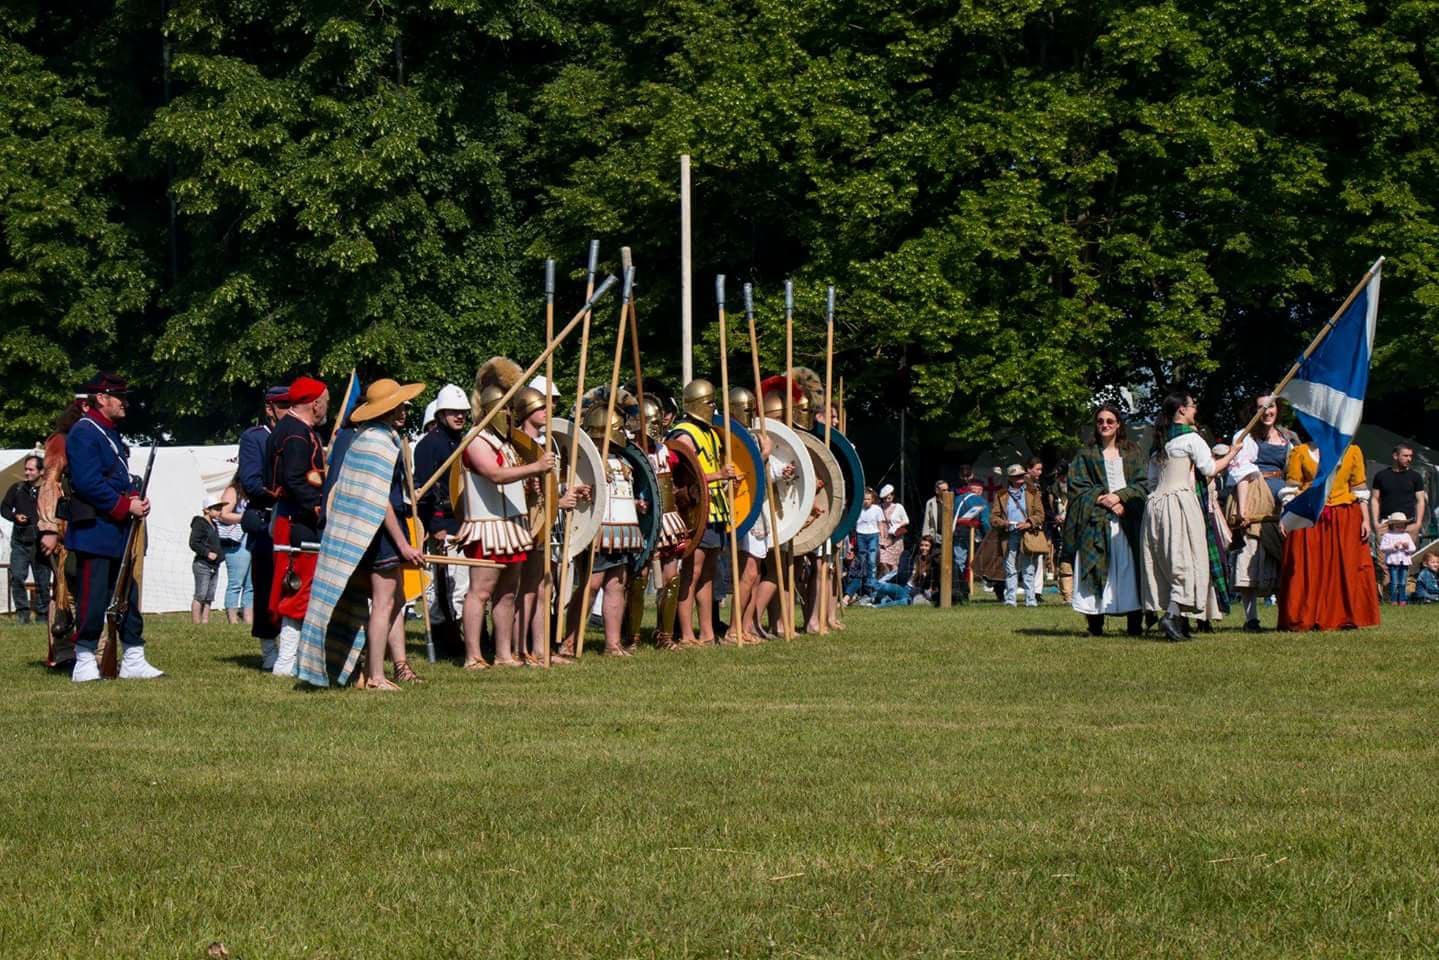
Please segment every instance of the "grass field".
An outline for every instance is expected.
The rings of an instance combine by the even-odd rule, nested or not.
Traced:
[[[1434,742],[1439,609],[1385,609],[1385,627],[1360,633],[1247,636],[1232,628],[1185,645],[1081,636],[1081,618],[1057,607],[1008,611],[987,603],[964,609],[852,610],[846,634],[759,647],[587,659],[578,667],[469,674],[413,656],[429,683],[397,695],[303,691],[261,674],[244,629],[151,618],[152,659],[173,675],[162,682],[73,685],[38,666],[39,629],[1,628],[0,957],[201,957],[214,939],[238,957],[378,957],[1421,956],[1439,951],[1439,753]]]

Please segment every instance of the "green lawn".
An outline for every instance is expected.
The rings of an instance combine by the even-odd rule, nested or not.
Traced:
[[[413,656],[429,683],[398,695],[299,691],[254,669],[258,659],[243,629],[151,618],[152,660],[173,675],[162,682],[72,685],[38,667],[39,629],[1,628],[0,957],[198,957],[217,939],[237,958],[306,957],[1360,956],[1431,955],[1439,948],[1439,761],[1434,738],[1439,609],[1385,610],[1385,627],[1356,634],[1244,636],[1234,626],[1188,645],[1082,636],[1080,618],[1060,608],[1005,610],[987,602],[967,609],[852,610],[846,634],[745,648],[587,659],[578,667],[469,674]]]

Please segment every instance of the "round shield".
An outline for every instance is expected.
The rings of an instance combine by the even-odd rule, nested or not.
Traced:
[[[674,455],[671,472],[674,502],[674,508],[685,520],[688,533],[682,553],[683,558],[690,556],[700,543],[707,526],[709,509],[709,489],[704,477],[704,471],[695,453],[685,446],[666,444],[666,448]]]
[[[819,548],[828,542],[843,513],[847,501],[844,475],[838,462],[821,440],[808,431],[796,431],[809,454],[816,478],[816,492],[811,509],[800,529],[791,542],[791,548],[796,555],[806,554]]]
[[[734,421],[726,428],[722,415],[716,413],[712,424],[718,428],[726,445],[730,460],[739,476],[732,486],[731,516],[736,523],[735,536],[742,540],[759,517],[764,504],[765,489],[762,454],[757,438],[745,427]]]
[[[863,495],[865,488],[864,472],[854,447],[843,434],[836,430],[830,431],[829,445],[845,476],[846,487],[851,495],[838,525],[831,535],[831,542],[839,544],[853,532],[863,506]],[[823,424],[816,424],[814,432],[823,444],[825,435]]]
[[[605,479],[604,461],[592,440],[581,430],[577,434],[578,443],[576,459],[576,482],[591,487],[591,498],[569,511],[567,524],[568,542],[568,555],[572,560],[588,549],[598,532],[607,507],[608,489]],[[553,441],[562,461],[568,456],[576,431],[572,422],[555,416],[552,420]],[[568,466],[562,466],[562,472],[568,476]]]
[[[644,550],[634,553],[630,561],[631,572],[640,573],[644,571],[655,548],[659,536],[663,514],[659,482],[647,455],[638,447],[633,444],[628,444],[616,452],[631,467],[633,489],[636,500],[644,500],[648,506],[644,513],[638,513],[639,524],[645,540]]]
[[[804,525],[814,504],[816,489],[814,464],[800,436],[793,430],[776,420],[766,419],[764,426],[771,445],[771,474],[776,473],[775,467],[794,466],[794,477],[787,479],[781,476],[774,477],[769,488],[774,494],[773,504],[776,514],[778,535],[775,542],[781,545],[790,542]]]
[[[527,482],[525,486],[526,499],[528,507],[531,532],[537,538],[541,536],[546,526],[545,505],[549,504],[551,508],[548,523],[553,525],[558,511],[554,507],[558,494],[558,479],[555,472],[545,475],[544,482],[551,496],[546,497],[541,490]],[[510,440],[522,463],[530,464],[536,462],[543,453],[543,447],[540,440],[531,437],[522,430],[515,429],[510,432]]]

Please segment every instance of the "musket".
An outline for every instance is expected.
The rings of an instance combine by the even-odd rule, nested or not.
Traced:
[[[112,595],[106,610],[106,627],[102,640],[102,649],[99,656],[101,676],[114,679],[118,674],[118,653],[120,629],[129,608],[129,592],[134,580],[134,554],[144,519],[132,514],[129,518],[125,543]],[[158,448],[156,443],[151,449],[138,494],[140,501],[146,498]]]

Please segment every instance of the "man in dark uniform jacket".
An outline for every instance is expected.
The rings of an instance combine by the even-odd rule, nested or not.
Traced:
[[[274,564],[273,545],[269,530],[274,501],[268,477],[267,447],[270,435],[278,419],[290,406],[287,386],[271,386],[265,393],[263,422],[246,429],[240,436],[237,475],[248,503],[241,522],[251,556],[250,574],[254,593],[252,635],[261,642],[262,670],[272,671],[277,655],[277,643],[280,625],[270,610],[269,596]]]
[[[270,486],[275,502],[272,532],[274,546],[289,545],[291,552],[276,552],[269,597],[269,611],[280,623],[277,655],[271,672],[278,676],[296,676],[300,637],[318,558],[317,554],[298,552],[303,543],[318,543],[323,522],[323,495],[325,471],[325,452],[316,429],[327,421],[329,393],[323,382],[302,375],[292,383],[287,393],[291,408],[278,420],[268,439],[266,460],[270,473]]]
[[[447,384],[439,391],[435,403],[435,429],[423,437],[416,446],[414,456],[416,484],[422,483],[435,473],[458,446],[463,436],[470,403],[463,389],[453,384]],[[435,567],[434,602],[431,606],[432,634],[438,651],[442,656],[455,652],[460,642],[461,609],[468,586],[467,568],[455,564]],[[448,478],[442,478],[419,499],[419,514],[427,535],[439,545],[441,552],[459,553],[449,542],[459,532],[460,524],[450,498]]]
[[[31,623],[31,610],[26,581],[33,571],[36,593],[35,617],[39,622],[48,623],[51,566],[37,555],[38,484],[44,467],[42,458],[37,455],[26,456],[23,466],[23,478],[11,486],[0,503],[0,515],[12,523],[9,579],[13,602],[18,622],[24,624]]]
[[[85,413],[66,434],[66,452],[71,488],[65,546],[77,559],[75,663],[71,678],[78,683],[101,678],[96,652],[125,549],[130,521],[149,515],[150,502],[140,497],[137,484],[129,469],[129,452],[116,426],[125,416],[128,384],[117,376],[102,373],[83,387]],[[137,581],[130,580],[128,607],[120,626],[123,655],[118,671],[121,679],[151,679],[164,675],[146,660]]]

